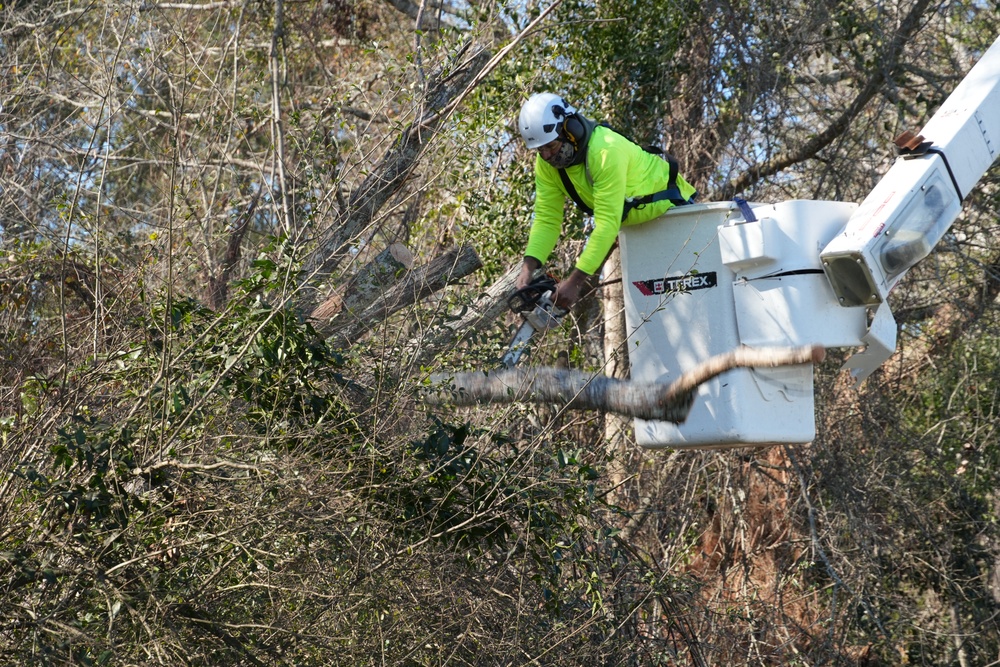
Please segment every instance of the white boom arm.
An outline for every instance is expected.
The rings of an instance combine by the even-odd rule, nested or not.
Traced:
[[[911,267],[930,253],[960,213],[962,200],[978,182],[994,162],[1000,149],[1000,42],[999,38],[960,83],[922,130],[923,142],[904,152],[851,217],[844,231],[833,239],[820,254],[823,267],[841,306],[871,306],[883,303],[892,288]]]

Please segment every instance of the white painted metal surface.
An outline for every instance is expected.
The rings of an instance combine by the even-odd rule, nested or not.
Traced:
[[[930,253],[960,213],[962,200],[982,177],[996,159],[1000,150],[1000,42],[998,38],[933,116],[920,133],[930,144],[930,151],[900,157],[864,201],[844,230],[821,253],[824,268],[841,305],[852,307],[881,304],[906,271]]]
[[[822,274],[818,252],[841,229],[857,206],[835,202],[792,201],[773,205],[754,205],[757,221],[747,222],[733,204],[703,204],[675,209],[656,221],[623,229],[620,239],[632,378],[639,380],[669,382],[702,361],[745,345],[757,347],[822,343],[827,346],[857,345],[866,331],[863,312],[840,308]],[[636,420],[637,443],[646,447],[702,448],[808,442],[815,436],[812,365],[798,367],[732,371],[703,385],[685,424]]]

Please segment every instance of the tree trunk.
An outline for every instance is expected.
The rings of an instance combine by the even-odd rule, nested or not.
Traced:
[[[228,288],[232,275],[241,257],[241,248],[243,239],[249,227],[261,195],[259,190],[251,200],[246,210],[237,222],[229,228],[229,238],[226,251],[217,271],[211,257],[211,248],[209,252],[208,297],[209,306],[214,310],[219,311],[225,307],[228,301]]]
[[[624,312],[624,298],[619,248],[615,247],[609,255],[604,265],[604,279],[606,284],[603,288],[604,333],[603,337],[604,359],[604,373],[606,377],[620,380],[629,377],[628,349],[626,343],[626,326]],[[606,449],[610,461],[609,476],[611,489],[620,490],[626,471],[625,458],[629,453],[627,434],[630,424],[628,419],[614,413],[606,413],[604,417],[604,430]],[[613,504],[618,504],[617,491],[612,491],[607,500]]]

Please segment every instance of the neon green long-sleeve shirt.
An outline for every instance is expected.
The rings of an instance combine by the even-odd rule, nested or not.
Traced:
[[[586,164],[594,185],[588,180],[584,164],[570,166],[566,171],[582,201],[594,210],[594,228],[576,264],[576,268],[590,275],[597,271],[612,247],[622,224],[633,225],[648,221],[661,215],[674,205],[669,201],[655,202],[632,210],[623,223],[621,218],[626,198],[643,196],[667,189],[669,178],[669,165],[664,159],[647,151],[606,127],[597,126],[589,139]],[[545,263],[559,239],[568,195],[555,168],[536,155],[534,217],[525,254]],[[696,190],[678,174],[677,185],[684,198],[690,198]]]

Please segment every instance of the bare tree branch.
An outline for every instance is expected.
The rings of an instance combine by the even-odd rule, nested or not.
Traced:
[[[428,8],[435,10],[433,21],[430,26],[418,25],[418,29],[428,29],[435,30],[439,29],[441,24],[453,26],[458,24],[457,18],[463,18],[467,13],[454,5],[437,2],[427,3]],[[385,0],[388,4],[420,24],[421,6],[408,0]]]
[[[398,282],[413,265],[413,257],[406,245],[392,244],[380,253],[354,276],[344,289],[339,291],[322,303],[310,314],[310,318],[319,322],[328,321],[343,311],[350,313],[358,313],[365,309],[387,289]]]
[[[280,190],[280,199],[284,229],[287,234],[292,235],[295,229],[295,223],[289,199],[289,187],[285,167],[286,162],[285,135],[282,119],[281,102],[281,66],[279,54],[279,48],[284,39],[284,0],[274,0],[274,27],[272,32],[269,59],[271,78],[271,134],[274,147],[271,169],[273,182],[276,174],[277,183]]]
[[[445,323],[434,329],[418,340],[411,342],[411,347],[418,350],[414,363],[418,366],[427,363],[438,352],[449,346],[457,345],[493,325],[508,309],[507,300],[513,290],[516,278],[520,271],[520,263],[510,269],[471,305],[465,315],[457,320]]]
[[[879,67],[874,70],[866,83],[846,110],[824,130],[796,149],[780,154],[745,172],[721,189],[720,199],[729,199],[753,186],[761,180],[777,173],[790,166],[812,158],[845,132],[852,122],[879,91],[882,85],[893,77],[902,66],[901,59],[906,44],[921,25],[924,16],[933,0],[918,0],[901,22],[893,38],[886,47]]]
[[[196,10],[208,10],[225,9],[237,7],[244,3],[240,0],[225,0],[218,2],[192,3],[173,3],[169,2],[159,3],[147,3],[139,7],[139,11],[164,10],[183,10],[187,11]]]
[[[303,270],[307,279],[332,272],[343,259],[345,249],[383,206],[405,183],[423,150],[435,135],[440,124],[454,112],[470,92],[483,81],[524,37],[532,32],[562,1],[556,0],[543,11],[508,44],[490,59],[487,50],[479,51],[452,72],[431,82],[426,98],[429,108],[428,112],[405,129],[396,143],[359,187],[352,194],[342,220],[333,224],[319,240],[316,248],[307,259]],[[305,310],[313,310],[315,294],[311,292],[304,296]]]
[[[821,362],[825,357],[825,351],[820,345],[795,348],[743,348],[713,357],[684,373],[670,385],[625,381],[578,371],[549,368],[503,370],[491,373],[436,374],[431,376],[431,389],[426,396],[427,403],[436,404],[472,405],[478,403],[508,403],[517,401],[564,405],[566,409],[593,410],[634,418],[651,419],[681,423],[685,421],[692,405],[695,391],[700,385],[721,374],[737,368],[773,367]]]
[[[343,259],[345,249],[361,231],[370,223],[381,208],[406,182],[420,155],[433,136],[443,117],[438,113],[431,122],[421,118],[405,129],[395,144],[358,188],[350,195],[347,211],[320,238],[316,248],[307,259],[304,269],[305,275],[311,278],[316,274],[327,274],[333,271]],[[432,84],[428,100],[442,99],[442,106],[463,92],[486,62],[489,53],[481,50],[454,72]],[[307,303],[307,310],[312,310],[313,303]]]

